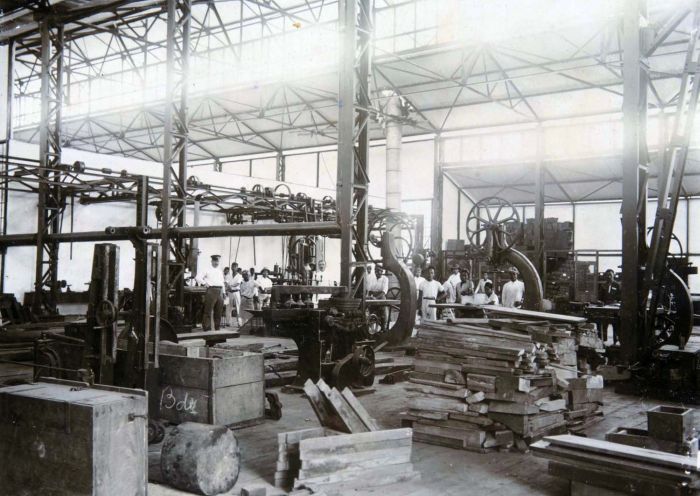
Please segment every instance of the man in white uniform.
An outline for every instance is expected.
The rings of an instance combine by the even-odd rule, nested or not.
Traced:
[[[236,312],[237,321],[239,328],[242,324],[241,313],[241,304],[240,285],[243,280],[242,276],[238,271],[237,263],[233,262],[231,269],[231,271],[225,280],[227,290],[229,294],[230,304],[231,307],[235,308]]]
[[[460,274],[460,281],[456,289],[458,290],[456,292],[459,297],[459,301],[463,304],[468,303],[474,303],[474,285],[472,281],[468,278],[469,273],[465,268]]]
[[[426,274],[426,280],[422,282],[419,291],[419,299],[421,303],[421,308],[422,318],[426,320],[437,320],[437,315],[436,308],[432,307],[432,308],[428,305],[435,304],[436,300],[443,292],[442,285],[434,279],[435,274],[435,270],[433,267],[429,267]]]
[[[258,282],[250,278],[249,272],[244,270],[242,273],[243,280],[240,284],[241,306],[240,318],[242,319],[244,323],[252,317],[252,313],[249,311],[255,309],[255,303],[258,299]]]
[[[256,280],[257,284],[258,282],[259,308],[268,307],[271,295],[271,289],[273,285],[272,281],[269,277],[269,271],[267,268],[263,268],[261,273]]]
[[[454,304],[456,300],[456,290],[455,286],[452,282],[452,275],[442,286],[442,289],[445,294],[445,303]],[[453,309],[443,309],[441,313],[441,318],[446,319],[455,317]]]
[[[485,289],[484,295],[486,299],[484,304],[489,305],[499,305],[499,301],[498,297],[493,290],[492,283],[488,282],[484,284],[484,291]]]
[[[375,264],[374,276],[367,281],[367,290],[369,299],[378,300],[385,300],[389,287],[389,280],[383,273],[383,269],[379,266]],[[376,311],[382,320],[381,324],[383,329],[388,325],[389,308],[385,306],[380,310]]]
[[[452,271],[450,276],[449,276],[447,281],[451,284],[453,288],[456,288],[460,282],[460,269],[459,265],[453,265],[451,268]]]
[[[211,255],[211,265],[200,274],[197,275],[197,282],[201,285],[207,287],[207,291],[205,295],[205,300],[202,326],[204,331],[211,330],[213,320],[214,330],[220,330],[223,305],[224,277],[223,270],[219,267],[220,255]]]
[[[509,271],[510,279],[502,288],[501,295],[502,305],[505,307],[516,308],[521,306],[523,301],[525,287],[523,282],[518,279],[519,270],[515,267],[511,267]]]
[[[484,293],[484,285],[487,283],[491,283],[493,286],[493,282],[492,280],[487,272],[483,272],[482,276],[478,282],[477,287],[475,291],[475,293]]]

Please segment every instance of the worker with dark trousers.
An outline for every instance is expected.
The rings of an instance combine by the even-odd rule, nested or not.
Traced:
[[[211,266],[204,270],[197,278],[198,283],[206,287],[207,291],[205,297],[202,326],[204,331],[211,331],[213,319],[214,329],[218,331],[220,328],[223,306],[224,277],[223,270],[219,267],[220,259],[220,255],[211,255]]]
[[[608,269],[604,272],[603,279],[598,288],[598,303],[602,305],[613,305],[620,302],[621,298],[621,285],[615,279],[615,273],[613,269]],[[611,325],[613,333],[613,344],[618,343],[618,334],[619,314],[611,318],[601,318],[594,322],[598,325],[599,335],[604,342],[607,342],[608,334],[608,326]]]

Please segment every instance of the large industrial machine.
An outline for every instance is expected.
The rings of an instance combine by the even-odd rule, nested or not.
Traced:
[[[518,233],[509,228],[513,222],[520,222],[520,217],[517,209],[509,201],[496,197],[487,197],[476,203],[469,212],[466,222],[466,230],[469,243],[466,248],[468,260],[486,262],[491,267],[499,267],[516,266],[525,285],[525,294],[523,304],[523,309],[539,311],[543,309],[543,301],[544,297],[541,279],[535,267],[526,255],[515,248],[518,238]]]

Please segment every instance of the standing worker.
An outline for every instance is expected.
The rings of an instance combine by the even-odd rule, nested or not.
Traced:
[[[374,273],[374,277],[369,279],[367,286],[368,298],[375,300],[385,300],[389,287],[389,281],[387,276],[383,275],[383,268],[378,265],[375,265]],[[389,309],[386,305],[377,312],[381,319],[381,325],[382,329],[388,329]]]
[[[460,266],[457,264],[455,264],[451,266],[451,274],[448,278],[446,282],[448,282],[453,286],[451,287],[455,288],[459,285],[460,281]]]
[[[244,270],[242,273],[243,280],[240,284],[241,308],[240,317],[243,321],[243,325],[253,316],[250,311],[255,309],[255,304],[258,299],[258,283],[254,280],[250,278],[249,272]]]
[[[241,312],[241,303],[240,286],[243,278],[235,262],[232,265],[228,279],[225,279],[227,291],[229,295],[230,302],[230,306],[236,310],[237,323],[239,327],[242,325]]]
[[[435,269],[432,267],[428,267],[426,274],[426,280],[422,282],[419,291],[419,299],[421,303],[421,308],[422,318],[426,320],[437,320],[437,312],[435,307],[430,307],[430,305],[435,303],[437,299],[443,292],[442,285],[434,279],[435,275]]]
[[[197,276],[197,282],[207,288],[204,307],[202,327],[205,332],[211,330],[213,320],[214,330],[220,330],[223,305],[224,275],[223,270],[219,267],[220,255],[211,255],[211,265]]]
[[[231,277],[229,267],[224,267],[223,271],[224,275],[223,307],[221,323],[222,327],[228,327],[230,324],[231,311],[230,302],[230,298],[228,290],[228,281]]]
[[[523,303],[525,287],[523,282],[518,279],[519,270],[515,267],[511,267],[509,271],[510,280],[503,287],[501,293],[502,307],[519,308]]]
[[[271,289],[273,285],[272,281],[269,277],[269,271],[267,268],[263,268],[260,275],[257,279],[259,294],[259,302],[258,309],[268,307],[271,295]]]

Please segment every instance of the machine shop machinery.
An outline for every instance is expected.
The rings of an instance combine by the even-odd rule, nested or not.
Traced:
[[[47,332],[35,341],[35,379],[42,376],[79,380],[85,382],[148,390],[154,393],[149,396],[149,412],[157,412],[157,389],[158,347],[153,344],[162,340],[176,341],[177,337],[166,321],[162,321],[159,316],[159,270],[160,252],[158,243],[150,243],[138,233],[147,234],[148,228],[132,228],[132,241],[136,250],[136,267],[133,292],[119,292],[119,246],[109,243],[95,244],[86,320],[65,324],[64,334]],[[153,413],[149,421],[149,442],[157,441],[165,432]]]
[[[504,199],[496,197],[487,197],[476,203],[469,212],[466,223],[466,230],[469,243],[469,258],[486,260],[491,265],[508,265],[516,267],[519,271],[525,286],[524,302],[522,308],[529,310],[542,311],[544,294],[541,279],[535,267],[526,255],[514,248],[518,240],[517,234],[508,228],[511,222],[520,222],[520,217],[517,210],[511,203]]]
[[[409,336],[414,324],[416,309],[416,290],[413,276],[397,252],[397,245],[392,234],[387,231],[382,236],[382,263],[399,281],[401,297],[398,315],[393,325],[384,332],[374,334],[370,332],[372,316],[363,298],[351,298],[347,287],[338,286],[288,285],[273,286],[270,307],[262,310],[266,335],[286,337],[294,340],[299,350],[299,363],[294,384],[300,386],[308,379],[315,381],[321,378],[340,389],[347,386],[360,387],[373,384],[375,364],[374,348],[381,340],[393,344],[400,343]],[[319,299],[317,306],[313,300],[313,295],[329,295],[328,299]]]

